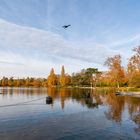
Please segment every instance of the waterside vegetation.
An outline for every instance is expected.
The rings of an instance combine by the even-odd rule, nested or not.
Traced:
[[[105,64],[108,68],[108,71],[99,71],[98,68],[91,68],[83,69],[79,72],[74,73],[71,75],[65,73],[65,69],[62,65],[61,74],[55,74],[55,72],[53,68],[52,68],[48,77],[44,78],[35,78],[31,77],[23,78],[18,78],[9,77],[11,78],[3,77],[0,80],[0,86],[21,87],[98,87],[111,87],[118,88],[124,90],[140,91],[140,46],[137,47],[133,49],[134,54],[131,56],[125,69],[122,65],[121,55],[120,54],[109,57],[106,59]]]

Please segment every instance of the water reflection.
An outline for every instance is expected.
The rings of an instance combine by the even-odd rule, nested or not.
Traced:
[[[131,119],[137,124],[137,128],[134,128],[135,132],[139,134],[140,136],[140,99],[138,98],[133,98],[127,97],[126,100],[128,104],[128,109]]]
[[[109,108],[107,112],[105,112],[106,116],[109,120],[112,120],[116,122],[121,122],[122,116],[123,110],[124,112],[125,97],[121,96],[116,96],[116,95],[112,93],[113,94],[107,94],[107,103],[109,106]]]
[[[60,98],[61,106],[62,109],[66,108],[65,107],[65,100],[70,100],[75,101],[79,103],[84,106],[88,106],[86,107],[91,108],[99,107],[97,106],[102,104],[101,98],[100,100],[100,96],[94,92],[90,90],[80,89],[67,89],[63,88],[59,89],[53,88],[48,88],[47,92],[49,96],[51,96],[55,102],[55,99]]]
[[[123,120],[123,115],[124,111],[127,112],[128,112],[128,118],[129,118],[138,126],[134,128],[134,130],[135,132],[140,135],[140,98],[137,98],[129,96],[117,96],[112,92],[114,91],[104,91],[104,92],[92,90],[90,89],[80,89],[74,88],[76,89],[68,88],[42,88],[1,88],[1,92],[3,97],[7,97],[8,94],[11,97],[15,95],[16,94],[26,94],[27,96],[36,95],[44,95],[45,97],[49,96],[52,97],[52,102],[49,103],[53,106],[54,105],[56,100],[58,100],[60,101],[61,109],[64,110],[67,102],[66,101],[76,102],[82,106],[86,107],[90,109],[101,109],[98,107],[102,106],[106,106],[108,108],[107,109],[104,113],[105,116],[107,120],[115,122],[121,124],[121,123]]]

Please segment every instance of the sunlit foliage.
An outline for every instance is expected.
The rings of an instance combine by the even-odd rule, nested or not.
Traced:
[[[53,67],[50,72],[50,74],[47,79],[47,85],[50,87],[55,86],[57,83],[57,78],[54,72],[54,71]]]
[[[105,66],[106,64],[109,68],[108,74],[113,84],[115,84],[119,89],[120,84],[122,84],[124,82],[125,78],[125,74],[124,69],[121,65],[121,56],[120,55],[116,55],[112,57],[108,57],[106,61],[105,62]]]
[[[90,68],[82,69],[81,71],[72,73],[71,75],[65,73],[65,68],[66,67],[62,66],[60,76],[59,74],[55,74],[54,69],[52,68],[48,77],[46,78],[35,78],[31,77],[23,78],[19,78],[15,79],[14,77],[6,78],[8,77],[2,77],[0,80],[0,86],[7,86],[14,87],[12,86],[19,87],[53,87],[57,86],[61,87],[72,86],[79,86],[98,87],[116,87],[118,88],[124,86],[128,86],[136,88],[140,88],[140,46],[137,47],[133,49],[134,53],[130,58],[126,69],[122,66],[122,62],[121,57],[120,55],[115,55],[106,59],[105,64],[108,68],[108,70],[106,71],[100,71],[96,68]]]
[[[129,85],[135,87],[140,87],[140,46],[138,46],[138,47],[133,49],[133,50],[135,53],[129,60],[129,62],[127,66],[128,78]]]

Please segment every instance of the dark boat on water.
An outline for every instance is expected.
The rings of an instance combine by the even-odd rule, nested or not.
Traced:
[[[52,100],[53,102],[52,97],[48,96],[47,98],[46,96],[46,104],[52,104]]]

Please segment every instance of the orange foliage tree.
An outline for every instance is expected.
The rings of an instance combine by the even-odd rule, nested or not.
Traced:
[[[121,65],[121,56],[120,55],[116,55],[112,57],[108,57],[106,61],[105,62],[105,66],[106,64],[109,68],[109,69],[108,73],[110,77],[112,82],[116,85],[117,85],[118,89],[121,83],[122,84],[125,80],[125,74],[124,69]]]
[[[140,46],[138,46],[138,47],[133,49],[133,50],[135,53],[129,60],[129,62],[127,66],[127,75],[129,83],[130,86],[139,87],[140,87]]]

